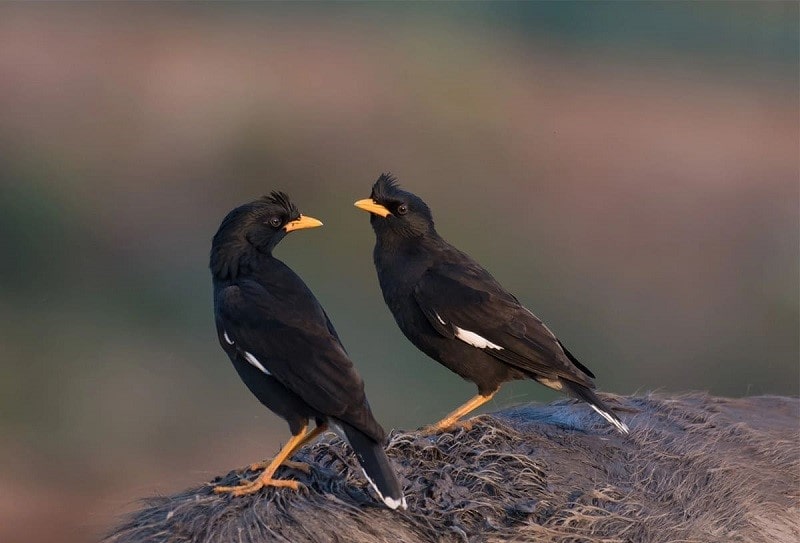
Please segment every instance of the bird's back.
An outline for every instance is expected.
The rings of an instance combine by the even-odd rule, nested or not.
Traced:
[[[576,361],[571,360],[547,326],[524,306],[475,260],[434,233],[401,249],[376,245],[375,260],[385,300],[405,336],[422,351],[468,379],[489,382],[533,376],[563,377],[591,387],[591,373]],[[431,319],[446,320],[449,313],[456,320],[455,324],[477,334],[483,342],[488,337],[503,338],[509,342],[506,349],[473,348],[472,344],[454,336],[450,324],[440,327]]]
[[[502,287],[492,275],[471,257],[436,234],[432,236],[416,240],[412,243],[383,245],[379,237],[374,250],[374,260],[380,286],[386,303],[396,318],[419,311],[414,296],[414,290],[424,275],[431,269],[452,268],[464,284],[478,290],[486,291],[509,302],[518,303],[517,299]]]
[[[357,428],[379,442],[384,439],[385,433],[372,414],[366,398],[363,381],[348,356],[333,325],[319,302],[303,280],[290,267],[272,257],[268,265],[258,267],[258,271],[242,275],[233,280],[215,281],[215,305],[219,308],[231,304],[231,298],[238,298],[240,309],[245,305],[249,309],[237,312],[238,317],[252,321],[259,318],[262,337],[250,340],[258,343],[265,359],[284,364],[285,371],[291,372],[291,379],[279,372],[272,373],[287,387],[310,404],[317,406],[324,415],[334,416]],[[324,390],[329,390],[332,396],[326,399],[324,394],[309,394],[308,382],[314,380]]]

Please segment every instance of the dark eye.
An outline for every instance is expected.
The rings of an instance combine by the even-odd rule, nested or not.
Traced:
[[[282,223],[281,219],[277,217],[274,217],[269,220],[269,224],[273,227],[276,228],[280,227]]]
[[[398,215],[403,215],[407,213],[408,212],[408,208],[406,204],[401,204],[401,205],[397,207],[397,211]]]

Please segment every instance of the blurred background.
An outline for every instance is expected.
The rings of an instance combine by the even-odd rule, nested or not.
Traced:
[[[363,376],[376,416],[388,428],[414,428],[432,422],[473,394],[475,388],[421,354],[401,335],[382,300],[372,264],[373,235],[366,214],[353,207],[381,172],[390,171],[432,206],[440,234],[478,260],[548,324],[597,375],[600,390],[627,394],[705,390],[717,395],[798,395],[798,208],[798,3],[561,3],[437,4],[1,4],[0,14],[0,466],[0,541],[95,541],[144,497],[172,493],[274,453],[289,435],[286,425],[251,397],[215,340],[207,259],[211,237],[229,209],[277,188],[289,192],[304,212],[324,220],[325,228],[291,235],[276,252],[304,278],[326,308]],[[507,385],[487,409],[557,397],[531,381]]]

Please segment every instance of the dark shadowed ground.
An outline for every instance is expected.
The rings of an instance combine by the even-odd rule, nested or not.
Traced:
[[[471,430],[426,437],[414,432],[392,434],[389,450],[403,480],[410,509],[402,514],[376,505],[351,454],[339,439],[325,439],[297,455],[314,466],[310,475],[284,472],[283,477],[297,477],[309,487],[299,493],[272,490],[241,498],[219,497],[210,491],[212,483],[235,484],[236,472],[175,495],[147,500],[142,508],[107,538],[106,543],[321,542],[517,541],[544,542],[796,542],[800,536],[800,451],[798,447],[798,399],[772,396],[730,399],[697,394],[673,397],[654,395],[615,398],[632,430],[630,436],[621,436],[606,426],[584,405],[563,401],[544,406],[525,405],[481,417]]]

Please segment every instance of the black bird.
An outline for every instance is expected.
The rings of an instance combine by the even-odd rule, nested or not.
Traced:
[[[460,418],[490,400],[505,381],[531,378],[548,387],[580,398],[624,434],[629,428],[594,394],[593,374],[570,353],[547,326],[507,291],[476,261],[447,242],[436,232],[430,208],[418,196],[401,189],[392,175],[382,174],[373,186],[370,198],[357,201],[355,205],[371,214],[370,221],[376,235],[374,261],[384,299],[402,332],[419,349],[465,379],[476,383],[478,394],[428,430],[441,431],[453,427]]]
[[[365,394],[363,381],[355,369],[325,311],[300,277],[271,253],[277,245],[290,231],[321,226],[320,220],[302,215],[286,194],[275,191],[269,196],[235,208],[225,217],[213,239],[210,260],[214,291],[214,308],[218,339],[245,384],[260,402],[288,422],[292,437],[271,462],[255,464],[250,468],[265,467],[257,480],[231,487],[215,487],[216,493],[249,494],[267,486],[299,488],[299,482],[272,478],[281,465],[308,469],[306,465],[289,462],[290,456],[304,444],[330,427],[342,436],[354,450],[368,480],[385,504],[392,509],[407,507],[401,488],[383,448],[385,432],[373,416]],[[309,432],[309,419],[314,419],[316,427]]]

